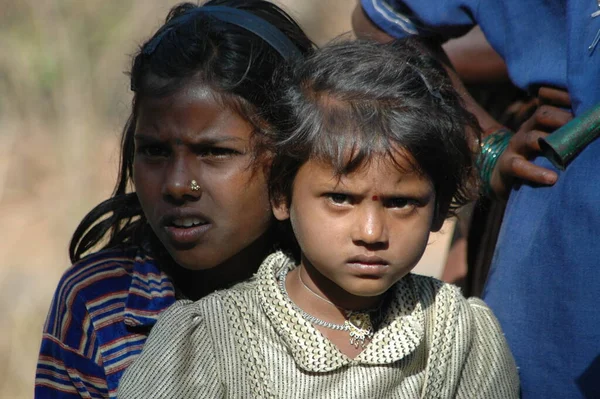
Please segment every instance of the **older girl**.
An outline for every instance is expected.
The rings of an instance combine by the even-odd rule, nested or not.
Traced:
[[[213,291],[249,277],[275,245],[284,246],[272,232],[273,219],[268,198],[266,175],[271,156],[272,130],[262,111],[273,100],[274,84],[271,78],[276,66],[310,51],[312,44],[294,21],[275,5],[263,0],[213,0],[201,6],[186,3],[173,8],[162,27],[143,45],[133,61],[131,72],[131,87],[134,93],[131,115],[123,131],[121,169],[113,196],[96,207],[83,219],[72,238],[70,253],[74,265],[66,271],[57,288],[44,329],[36,380],[36,397],[115,397],[118,383],[124,371],[140,352],[150,330],[159,315],[178,298],[198,299]]]

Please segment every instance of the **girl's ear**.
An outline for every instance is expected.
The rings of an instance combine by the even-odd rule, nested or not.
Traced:
[[[271,202],[272,211],[274,215],[277,220],[282,221],[289,219],[290,215],[289,206],[285,198],[281,198],[276,199],[272,199]]]

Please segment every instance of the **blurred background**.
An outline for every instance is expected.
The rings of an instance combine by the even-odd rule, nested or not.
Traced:
[[[63,271],[70,265],[67,249],[71,234],[83,216],[95,205],[111,194],[118,167],[120,131],[129,114],[130,91],[126,73],[131,57],[138,45],[160,26],[169,9],[179,1],[161,0],[0,0],[0,177],[0,398],[31,398],[41,331],[54,289]],[[356,3],[352,0],[277,0],[299,23],[318,45],[350,30],[350,14]],[[440,233],[432,237],[430,246],[416,271],[439,277],[453,227],[450,222]]]

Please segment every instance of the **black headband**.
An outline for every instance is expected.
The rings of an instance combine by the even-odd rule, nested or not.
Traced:
[[[164,29],[149,42],[144,49],[143,54],[150,55],[155,51],[165,35],[177,25],[184,24],[201,14],[209,15],[221,21],[233,24],[255,34],[261,38],[277,51],[286,61],[295,58],[300,58],[302,55],[300,51],[286,35],[277,28],[265,20],[245,10],[222,6],[201,6],[171,20]]]

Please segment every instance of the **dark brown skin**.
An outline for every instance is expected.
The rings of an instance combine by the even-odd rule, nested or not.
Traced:
[[[193,292],[209,292],[248,277],[258,266],[268,251],[268,240],[264,237],[273,220],[268,197],[264,168],[253,163],[252,128],[246,120],[217,101],[210,90],[200,84],[192,83],[169,96],[162,98],[141,98],[135,133],[134,180],[136,191],[148,222],[175,262],[184,268],[175,268],[173,279],[194,288]],[[199,190],[191,190],[191,180],[198,182]],[[192,219],[199,225],[184,226]]]
[[[572,119],[572,113],[561,108],[570,109],[571,103],[567,91],[545,87],[541,87],[538,93],[538,107],[532,116],[522,124],[511,140],[506,150],[500,157],[492,176],[492,187],[497,196],[501,198],[507,198],[511,187],[517,178],[538,184],[551,185],[555,183],[558,177],[556,173],[552,171],[533,164],[530,160],[540,152],[538,139],[546,136],[553,131],[561,127]]]
[[[529,120],[523,123],[512,139],[508,147],[499,159],[492,176],[491,187],[498,198],[506,199],[516,179],[521,179],[536,184],[551,185],[556,182],[557,176],[553,171],[534,165],[530,160],[540,152],[538,138],[542,137],[565,124],[572,118],[572,114],[560,108],[570,108],[570,100],[567,91],[550,88],[541,88],[538,94],[540,106]],[[462,81],[476,81],[475,76],[486,77],[493,80],[503,68],[494,64],[503,61],[499,57],[491,63],[480,63],[481,68],[474,66],[478,63],[470,63],[469,70],[462,67],[463,63],[457,61],[466,55],[460,53],[469,47],[468,56],[469,60],[486,59],[491,48],[480,30],[471,36],[467,35],[457,40],[465,38],[469,40],[465,45],[448,42],[443,49],[438,43],[426,42],[428,46],[444,63],[456,89],[462,96],[467,109],[475,115],[483,132],[490,133],[503,126],[484,110],[467,92]],[[352,24],[357,37],[374,39],[385,43],[394,39],[371,23],[359,3],[352,14]],[[453,60],[456,70],[451,66],[449,60]],[[482,55],[476,56],[475,51],[480,51]],[[487,69],[492,71],[488,73],[482,70]]]
[[[464,36],[445,42],[442,46],[450,61],[453,67],[464,83],[471,84],[485,83],[508,82],[509,80],[508,73],[506,65],[501,57],[491,46],[487,41],[479,26],[476,26]]]

